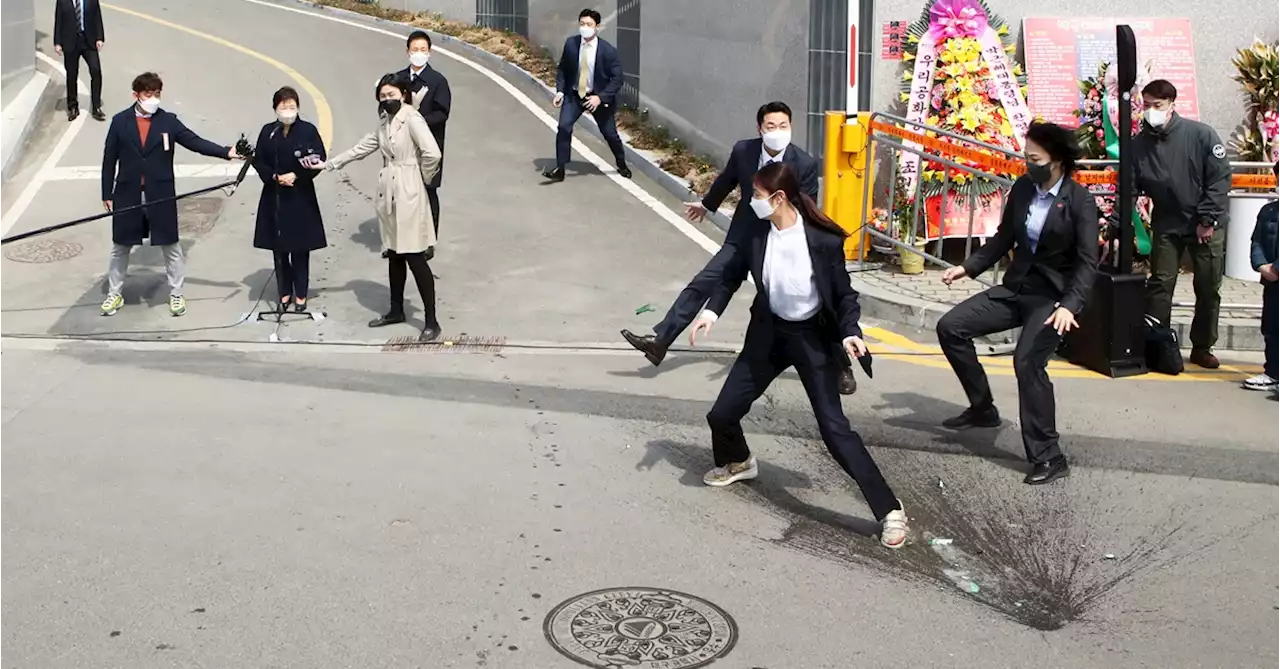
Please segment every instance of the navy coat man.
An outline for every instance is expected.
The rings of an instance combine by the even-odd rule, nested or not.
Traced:
[[[175,196],[174,156],[177,145],[206,156],[229,159],[231,148],[205,140],[188,128],[172,113],[160,108],[150,117],[150,125],[145,143],[141,139],[138,118],[141,113],[135,105],[115,115],[112,119],[106,137],[101,178],[103,202],[110,202],[114,211],[141,204],[144,191],[147,201],[152,202]],[[113,216],[113,243],[129,246],[141,245],[148,236],[153,247],[174,244],[179,241],[177,202],[172,200],[149,205],[143,210],[134,210]]]
[[[550,180],[559,181],[563,179],[565,167],[570,160],[573,126],[584,112],[590,111],[613,154],[619,173],[626,178],[632,175],[626,164],[624,147],[617,130],[616,115],[619,94],[623,85],[623,67],[619,53],[614,46],[593,33],[591,39],[585,39],[582,34],[566,39],[556,72],[556,98],[560,107],[560,111],[556,142],[556,167],[544,173]],[[589,62],[586,82],[580,80],[584,48]],[[587,110],[588,101],[594,97],[599,99],[599,105],[593,110]],[[584,12],[583,21],[590,21],[591,16]]]
[[[729,159],[724,169],[719,173],[701,202],[709,212],[717,211],[735,187],[739,190],[739,202],[735,209],[725,243],[739,241],[754,228],[762,226],[762,222],[751,209],[750,202],[754,189],[754,179],[761,166],[763,151],[763,140],[759,137],[737,141],[731,151]],[[790,166],[798,175],[802,192],[818,203],[820,166],[818,161],[801,148],[790,143],[783,152],[780,161]]]

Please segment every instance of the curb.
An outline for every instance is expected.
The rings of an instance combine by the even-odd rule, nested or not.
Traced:
[[[352,11],[318,4],[305,0],[286,0],[291,3],[382,26],[424,31],[431,35],[433,43],[440,44],[476,62],[484,64],[495,71],[534,86],[543,99],[549,103],[554,97],[554,89],[513,63],[458,38],[429,30],[422,27],[379,18]],[[629,145],[624,134],[624,150],[629,166],[640,172],[663,188],[666,192],[684,202],[700,198],[690,189],[687,181],[664,170],[649,157]],[[721,230],[727,232],[731,221],[730,217],[719,211],[708,213],[706,218]],[[579,123],[595,138],[603,142],[603,137],[593,118],[584,114]]]
[[[4,110],[4,138],[7,150],[3,158],[3,164],[0,168],[0,180],[7,180],[21,163],[26,143],[37,123],[46,116],[45,112],[53,110],[56,106],[57,92],[54,78],[37,66],[30,81],[25,85],[15,100],[10,103],[10,108]],[[37,86],[40,92],[34,92]]]

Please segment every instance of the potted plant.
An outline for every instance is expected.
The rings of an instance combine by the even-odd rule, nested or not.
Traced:
[[[920,212],[914,212],[908,198],[904,196],[905,201],[902,206],[895,206],[892,216],[896,224],[898,241],[910,245],[919,252],[915,252],[902,247],[897,247],[901,268],[904,274],[921,274],[924,270],[924,257],[919,253],[923,252],[925,244],[918,222]]]

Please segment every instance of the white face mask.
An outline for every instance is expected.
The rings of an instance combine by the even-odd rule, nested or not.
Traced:
[[[158,109],[160,105],[160,99],[157,97],[153,97],[149,98],[142,98],[138,100],[139,107],[147,114],[154,114]]]
[[[579,32],[581,36],[585,40],[589,40],[593,38],[596,34],[596,28],[585,26],[579,26]]]
[[[1161,127],[1168,121],[1168,112],[1163,110],[1153,109],[1145,109],[1144,116],[1147,123],[1153,127]]]
[[[762,136],[764,144],[770,151],[777,152],[786,148],[791,142],[791,132],[788,128],[766,132]]]
[[[750,206],[759,219],[766,219],[775,212],[776,208],[771,202],[770,198],[753,198],[750,202]]]
[[[276,111],[278,120],[285,125],[290,125],[295,121],[298,115],[297,110],[289,109],[285,109]]]
[[[421,68],[425,66],[429,60],[429,55],[427,52],[415,51],[409,54],[409,61],[412,67],[417,68]]]

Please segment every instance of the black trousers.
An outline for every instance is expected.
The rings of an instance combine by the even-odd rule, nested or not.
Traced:
[[[1274,282],[1264,283],[1263,292],[1263,307],[1261,319],[1261,325],[1264,339],[1265,351],[1264,373],[1274,379],[1280,377],[1278,367],[1280,360],[1280,333],[1276,330],[1280,322],[1280,283]]]
[[[68,109],[78,108],[78,77],[80,61],[82,57],[88,66],[91,82],[91,103],[94,110],[102,107],[102,76],[99,52],[96,48],[96,44],[90,44],[84,34],[80,33],[77,37],[75,45],[64,45],[63,49],[64,65],[66,71],[67,85],[67,101]]]
[[[965,391],[970,407],[976,410],[994,409],[994,401],[987,377],[972,342],[975,337],[1023,327],[1014,354],[1014,367],[1019,397],[1019,416],[1026,458],[1032,463],[1043,463],[1062,455],[1056,424],[1056,410],[1053,386],[1047,374],[1047,364],[1059,345],[1061,337],[1053,328],[1044,324],[1055,309],[1055,299],[1047,296],[1019,294],[993,297],[990,290],[970,297],[941,318],[936,328],[941,348]],[[1007,288],[991,289],[1008,294]]]
[[[440,204],[438,191],[438,187],[428,185],[426,187],[431,214],[433,219],[434,231],[438,239],[439,235],[440,217]]]
[[[408,271],[412,272],[424,305],[425,319],[427,325],[438,325],[435,301],[435,287],[434,278],[424,252],[402,254],[390,253],[388,257],[391,314],[401,316],[404,312],[404,292]]]
[[[766,345],[751,341],[735,362],[707,418],[711,431],[715,465],[720,466],[747,460],[750,454],[741,423],[753,404],[768,388],[776,377],[789,367],[796,369],[810,402],[824,443],[835,460],[856,482],[877,520],[882,520],[890,511],[900,508],[897,498],[885,480],[857,432],[852,429],[842,407],[838,387],[840,369],[829,343],[817,326],[815,318],[800,324],[774,319],[772,341]],[[767,345],[770,350],[758,350]]]
[[[684,330],[697,318],[712,293],[720,283],[731,260],[735,248],[726,244],[716,254],[680,293],[662,320],[653,328],[656,342],[664,348],[669,348]],[[851,369],[851,362],[847,355],[841,354],[836,356],[838,363],[846,370]],[[842,347],[832,343],[836,350],[843,351]]]
[[[573,128],[578,119],[586,112],[584,101],[578,98],[576,90],[565,94],[560,110],[556,141],[556,167],[564,167],[570,160]],[[606,105],[602,103],[594,112],[590,112],[596,122],[599,129],[615,158],[615,164],[619,167],[626,166],[625,150],[617,128],[614,105]]]
[[[306,299],[308,295],[309,277],[309,251],[274,251],[275,269],[280,299],[291,297]]]

